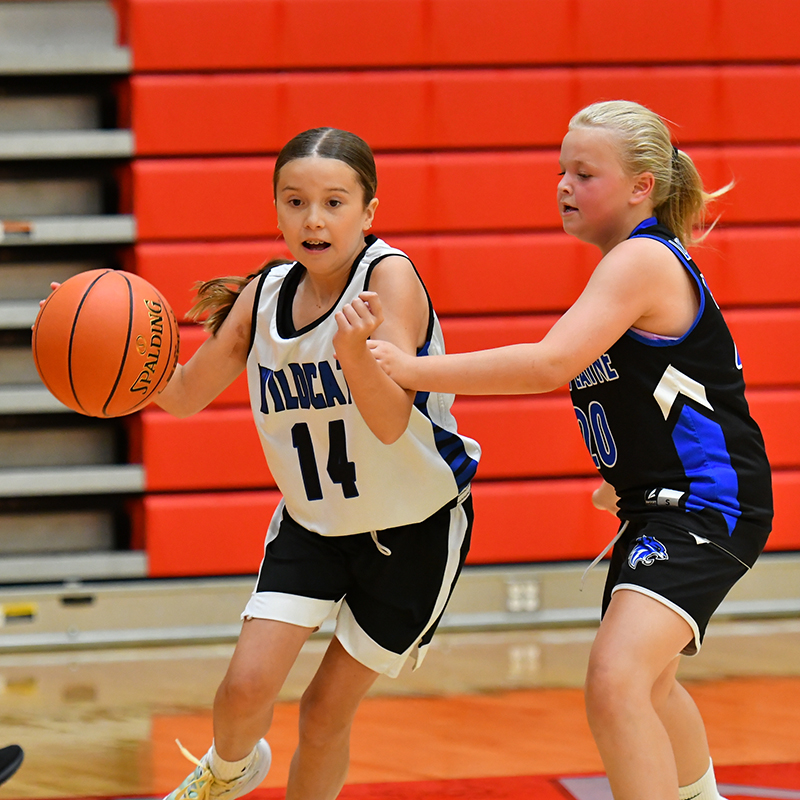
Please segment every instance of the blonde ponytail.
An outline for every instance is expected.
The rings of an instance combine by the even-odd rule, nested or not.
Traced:
[[[707,225],[708,205],[732,188],[733,182],[713,192],[706,192],[697,168],[689,155],[673,146],[669,129],[661,117],[646,107],[631,101],[616,100],[595,103],[579,111],[570,121],[569,129],[594,127],[606,129],[616,138],[623,166],[630,176],[648,172],[654,176],[655,183],[652,195],[655,216],[659,222],[673,232],[685,246],[701,242],[716,224],[717,219]]]

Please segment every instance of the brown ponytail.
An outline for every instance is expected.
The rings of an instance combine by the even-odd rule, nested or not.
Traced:
[[[266,262],[256,271],[244,277],[240,276],[229,276],[217,278],[195,284],[195,302],[186,315],[188,319],[198,322],[202,320],[203,328],[212,334],[216,334],[228,315],[236,300],[247,285],[262,273],[278,265],[291,263],[290,259],[276,258]]]

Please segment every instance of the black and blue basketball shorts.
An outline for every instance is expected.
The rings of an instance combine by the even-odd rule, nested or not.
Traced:
[[[277,620],[316,630],[328,617],[336,616],[335,636],[351,656],[374,671],[396,678],[409,656],[418,668],[451,594],[469,550],[473,516],[471,496],[461,502],[454,501],[421,522],[380,531],[341,536],[323,536],[306,529],[293,520],[281,503],[273,518],[266,538],[265,553],[255,589],[241,617]]]
[[[717,544],[667,520],[655,518],[642,522],[629,522],[613,548],[603,599],[603,614],[607,608],[614,592],[623,589],[638,591],[653,598],[666,605],[686,620],[693,632],[692,638],[681,652],[686,655],[695,655],[701,646],[709,620],[735,583],[747,572],[748,568],[743,562]]]

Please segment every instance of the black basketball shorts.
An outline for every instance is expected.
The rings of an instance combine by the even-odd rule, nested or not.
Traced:
[[[607,608],[613,593],[621,589],[630,589],[652,597],[672,609],[687,621],[693,632],[693,636],[681,653],[688,655],[696,654],[701,646],[709,620],[732,587],[749,570],[745,564],[719,546],[678,526],[659,519],[652,519],[645,522],[629,522],[613,549],[603,597],[603,614]]]
[[[420,523],[378,531],[342,536],[323,536],[305,529],[292,519],[281,503],[272,519],[265,544],[265,552],[256,587],[241,617],[271,619],[317,629],[329,616],[336,615],[335,636],[352,657],[377,672],[396,678],[408,657],[418,668],[451,594],[469,550],[473,516],[471,496],[462,502],[448,505]]]

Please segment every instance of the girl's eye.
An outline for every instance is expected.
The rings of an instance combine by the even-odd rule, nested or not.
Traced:
[[[564,176],[566,174],[566,170],[562,170],[557,173],[559,177],[560,176]]]
[[[340,206],[342,203],[342,201],[337,199],[331,199],[328,204],[335,208]]]
[[[291,198],[287,201],[290,206],[297,207],[301,205],[301,200],[298,198]]]
[[[586,179],[590,177],[592,177],[588,174],[584,173],[578,173],[578,177],[582,179]]]

